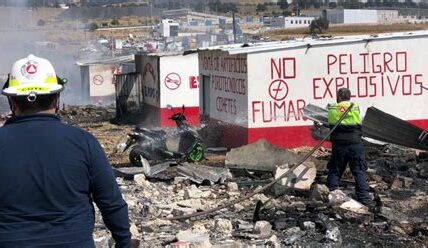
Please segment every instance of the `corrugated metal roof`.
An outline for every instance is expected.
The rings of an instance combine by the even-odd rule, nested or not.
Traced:
[[[374,107],[367,108],[367,111],[362,126],[364,135],[371,138],[381,141],[395,144],[411,148],[423,150],[428,150],[428,133],[423,129],[409,123],[392,115],[386,113]]]
[[[226,52],[232,55],[237,54],[247,54],[264,52],[269,51],[281,50],[297,48],[309,48],[319,46],[353,43],[358,42],[367,42],[379,40],[398,39],[416,38],[428,36],[428,30],[421,31],[416,31],[401,33],[393,33],[374,35],[361,35],[326,38],[315,39],[311,38],[305,38],[287,41],[275,42],[252,43],[246,44],[237,44],[217,46],[202,48],[193,51],[214,51],[216,50]]]
[[[114,57],[108,58],[88,59],[89,60],[76,61],[76,64],[80,66],[96,65],[103,64],[107,64],[105,65],[112,64],[119,64],[129,62],[131,62],[135,60],[134,55],[128,55],[124,56]]]
[[[156,56],[161,57],[170,56],[174,56],[183,55],[183,52],[182,51],[178,52],[174,52],[173,51],[169,52],[159,52],[146,54],[149,56]]]

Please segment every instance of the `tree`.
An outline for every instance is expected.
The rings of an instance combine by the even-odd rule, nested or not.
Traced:
[[[405,6],[410,7],[416,7],[416,3],[414,2],[412,1],[414,0],[405,0]]]
[[[86,28],[90,31],[92,32],[99,28],[98,24],[93,22],[89,24],[88,24]]]
[[[221,2],[220,0],[216,0],[214,1],[210,1],[208,4],[209,9],[212,11],[218,12],[218,7],[223,4]]]
[[[277,4],[280,8],[280,9],[285,10],[287,10],[289,6],[288,1],[286,0],[279,0]]]
[[[418,4],[419,8],[425,9],[428,8],[428,4],[424,2],[421,2]]]
[[[219,11],[224,13],[231,12],[238,12],[239,10],[236,4],[234,3],[223,3]]]
[[[113,19],[110,24],[113,25],[119,25],[119,20],[117,19]]]
[[[360,6],[360,2],[357,0],[345,0],[343,4],[344,8],[354,9],[358,9]]]
[[[238,12],[238,8],[236,4],[234,3],[223,3],[219,0],[215,0],[217,1],[212,1],[208,3],[208,7],[209,7],[211,11],[224,13],[231,12]]]
[[[181,7],[181,2],[177,1],[169,1],[168,4],[168,9],[171,10],[176,9],[180,9]]]
[[[311,4],[314,8],[319,9],[321,6],[321,2],[318,0],[310,0],[310,6]]]
[[[260,4],[257,4],[256,11],[258,12],[262,12],[267,11],[267,8],[266,3],[262,4],[258,3]]]
[[[365,2],[365,7],[374,7],[375,3],[374,5],[374,0],[367,0],[366,4]]]
[[[292,3],[293,4],[295,8],[300,10],[303,9],[307,9],[311,4],[310,0],[293,0]]]
[[[329,25],[329,21],[324,17],[320,17],[316,19],[315,19],[310,23],[309,27],[309,31],[311,35],[319,34],[328,29]]]
[[[330,9],[334,9],[337,8],[337,3],[335,2],[329,2],[328,6],[329,6]]]
[[[203,2],[200,2],[196,3],[193,7],[194,10],[198,12],[203,12],[205,8],[205,4],[204,6]]]

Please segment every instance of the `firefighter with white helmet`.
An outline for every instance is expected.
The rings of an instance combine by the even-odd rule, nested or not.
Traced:
[[[8,97],[13,116],[0,129],[0,247],[94,247],[92,236],[95,221],[93,202],[95,202],[102,214],[105,225],[111,231],[117,247],[131,247],[131,236],[129,230],[128,210],[105,154],[95,137],[85,131],[62,123],[56,114],[59,104],[59,95],[67,81],[58,77],[51,63],[45,59],[30,55],[13,63],[9,77],[1,92]]]
[[[58,78],[52,65],[48,60],[31,55],[26,58],[20,59],[13,64],[8,82],[3,89],[3,94],[10,96],[26,96],[30,95],[35,96],[38,94],[52,94],[61,92],[64,88],[64,82],[62,79]]]
[[[59,78],[56,74],[53,65],[46,59],[37,57],[31,54],[27,57],[19,60],[14,63],[12,67],[7,81],[4,85],[2,92],[2,94],[8,96],[8,97],[12,112],[15,113],[16,109],[14,103],[15,100],[25,101],[25,99],[30,103],[35,103],[38,97],[43,99],[48,98],[55,100],[56,110],[58,109],[59,101],[59,93],[64,90],[64,86],[68,80]]]

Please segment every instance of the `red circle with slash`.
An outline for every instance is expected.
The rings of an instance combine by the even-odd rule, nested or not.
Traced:
[[[166,87],[171,90],[175,90],[179,88],[181,84],[181,77],[176,73],[169,73],[165,78],[164,82]]]

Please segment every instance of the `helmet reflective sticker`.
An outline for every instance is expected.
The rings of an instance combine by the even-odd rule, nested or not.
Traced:
[[[34,74],[36,74],[38,70],[37,64],[39,64],[35,61],[29,61],[21,67],[21,74],[25,77],[29,79],[33,79],[34,78]]]

